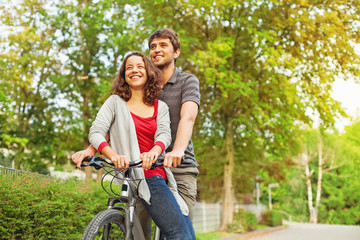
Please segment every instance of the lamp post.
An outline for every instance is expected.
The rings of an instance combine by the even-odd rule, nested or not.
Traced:
[[[258,207],[260,204],[261,191],[260,186],[261,182],[262,182],[265,180],[263,179],[258,175],[255,178],[255,182],[256,198],[256,203]]]
[[[257,175],[254,180],[255,180],[255,184],[256,198],[256,216],[259,221],[260,221],[261,217],[261,208],[260,204],[261,190],[261,182],[262,182],[265,180],[260,177],[262,176]]]
[[[269,203],[269,209],[272,210],[272,205],[271,192],[271,188],[275,187],[279,187],[279,184],[277,183],[272,183],[274,184],[269,184],[268,187]]]

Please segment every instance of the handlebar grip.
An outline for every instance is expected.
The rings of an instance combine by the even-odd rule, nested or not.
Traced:
[[[160,166],[163,166],[164,158],[164,156],[162,155],[160,156],[159,156],[157,160],[154,162],[150,168],[150,170],[154,170],[156,168]]]
[[[103,168],[104,166],[102,162],[105,162],[109,164],[110,165],[114,166],[113,162],[109,159],[97,156],[86,156],[82,161],[81,167],[93,166],[97,169]],[[164,156],[162,155],[160,156],[159,156],[155,163],[153,163],[150,169],[151,170],[155,169],[155,168],[163,165],[164,160]],[[136,160],[129,163],[129,167],[138,167],[142,166],[142,162],[139,158],[139,160]],[[88,163],[83,163],[86,162]]]

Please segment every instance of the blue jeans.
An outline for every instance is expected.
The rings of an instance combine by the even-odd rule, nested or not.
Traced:
[[[155,223],[160,229],[163,235],[169,240],[189,240],[196,239],[194,230],[189,216],[185,216],[183,215],[179,206],[175,199],[173,194],[166,183],[165,179],[159,176],[154,176],[152,177],[146,178],[147,183],[149,187],[151,195],[150,201],[151,205],[148,205],[145,201],[141,199],[143,204],[149,213],[151,217]]]

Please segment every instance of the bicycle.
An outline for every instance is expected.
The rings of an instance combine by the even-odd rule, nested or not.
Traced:
[[[132,169],[138,167],[142,167],[142,161],[140,160],[130,162],[129,167],[118,172],[111,160],[96,156],[92,157],[87,157],[82,161],[89,163],[84,163],[80,166],[92,166],[97,170],[103,168],[106,172],[103,176],[101,183],[102,187],[110,196],[107,204],[108,208],[100,212],[91,220],[82,236],[81,240],[88,240],[101,239],[105,240],[109,239],[142,240],[145,238],[140,226],[140,222],[135,211],[136,207],[137,188],[136,181],[140,181],[140,179],[132,179],[131,174]],[[122,181],[120,194],[117,194],[113,189],[112,185],[116,179]],[[110,189],[111,193],[107,191],[104,186],[105,178],[109,175],[111,176]],[[157,161],[152,166],[150,170],[162,165],[163,157],[159,157]],[[153,240],[156,240],[160,238],[160,230],[156,227]],[[115,206],[115,204],[120,204],[120,206]]]

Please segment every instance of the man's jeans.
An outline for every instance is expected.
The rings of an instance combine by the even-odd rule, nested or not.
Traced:
[[[194,230],[189,216],[184,216],[181,211],[179,206],[174,197],[173,194],[166,183],[165,179],[159,176],[155,176],[146,178],[147,183],[149,187],[151,195],[151,205],[148,205],[145,201],[141,200],[143,204],[158,227],[168,240],[189,240],[196,239]]]

